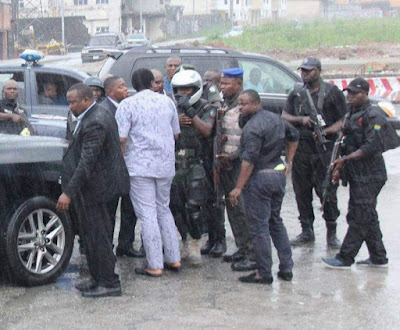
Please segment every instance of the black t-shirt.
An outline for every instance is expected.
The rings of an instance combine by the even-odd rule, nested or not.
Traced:
[[[342,174],[344,174],[345,178],[351,181],[361,181],[367,183],[371,181],[386,181],[387,179],[385,164],[382,154],[384,150],[382,144],[385,125],[389,125],[379,109],[378,109],[369,102],[357,109],[350,107],[350,112],[347,114],[343,132],[345,136],[344,141],[344,154],[347,155],[359,149],[363,151],[365,157],[355,160],[346,162]]]
[[[0,133],[5,134],[13,134],[17,135],[21,133],[21,131],[27,126],[23,123],[15,123],[10,119],[8,120],[0,120]],[[12,113],[17,114],[21,116],[25,115],[24,111],[17,106],[19,105],[15,102],[11,102],[3,99],[0,103],[0,112],[2,113],[6,113],[10,114]]]
[[[293,126],[285,121],[276,114],[260,109],[248,120],[243,130],[241,142],[241,147],[242,159],[247,161],[254,165],[254,173],[263,169],[272,169],[282,163],[281,156],[284,149],[286,141],[293,142],[297,141],[299,138],[299,133]]]
[[[317,112],[321,115],[327,127],[331,126],[336,122],[344,117],[346,113],[346,101],[342,91],[339,90],[337,86],[332,85],[326,82],[322,82],[325,84],[325,95],[323,99],[323,104],[322,109],[318,109],[318,101],[319,89],[311,94]],[[286,112],[294,116],[307,116],[311,115],[311,111],[308,106],[306,98],[304,93],[299,94],[295,89],[289,96],[286,105]],[[294,126],[300,131],[300,137],[299,146],[296,152],[311,153],[317,153],[318,149],[314,138],[312,134],[313,130],[314,129],[305,127],[301,125]],[[332,141],[326,146],[331,150],[336,136],[327,136],[327,139]]]

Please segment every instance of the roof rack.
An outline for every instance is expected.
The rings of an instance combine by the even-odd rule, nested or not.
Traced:
[[[151,47],[145,50],[146,53],[169,53],[174,54],[193,53],[206,54],[204,53],[213,54],[224,54],[237,53],[237,52],[229,49],[219,48],[215,48],[207,46],[203,47],[184,47],[174,46],[172,47]]]

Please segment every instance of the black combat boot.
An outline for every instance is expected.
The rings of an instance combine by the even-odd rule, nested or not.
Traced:
[[[205,244],[201,249],[201,255],[205,255],[209,254],[209,253],[214,246],[215,244],[216,243],[212,240],[208,240]]]
[[[226,251],[227,250],[225,238],[221,240],[217,241],[210,251],[209,253],[213,258],[217,258],[222,256]]]
[[[302,232],[294,239],[290,241],[290,244],[293,246],[300,246],[306,244],[313,243],[315,240],[314,232],[312,228],[308,226],[309,227],[304,227],[302,228]]]
[[[326,222],[327,232],[327,245],[332,248],[340,248],[341,246],[341,241],[337,238],[336,231],[337,223],[335,222]]]

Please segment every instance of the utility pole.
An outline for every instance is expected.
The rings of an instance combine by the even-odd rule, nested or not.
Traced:
[[[140,20],[140,32],[143,33],[144,33],[143,28],[143,24],[142,9],[142,0],[139,0],[139,4]]]
[[[233,28],[234,24],[234,5],[233,1],[235,0],[230,0],[230,21],[231,29]]]
[[[65,38],[65,33],[64,10],[64,0],[61,0],[61,24],[62,42],[64,49],[64,51],[66,51]]]

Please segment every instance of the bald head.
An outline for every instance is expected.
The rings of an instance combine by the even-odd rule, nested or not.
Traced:
[[[202,79],[206,82],[209,82],[217,86],[219,85],[221,78],[221,72],[217,70],[207,70],[204,75],[204,79]]]
[[[165,93],[164,92],[164,82],[162,73],[158,70],[156,69],[152,69],[151,72],[152,72],[154,77],[154,81],[153,85],[151,89],[152,90],[161,94]]]
[[[3,99],[11,102],[15,102],[17,100],[18,96],[18,83],[14,80],[11,79],[11,80],[6,81],[3,85],[2,93],[3,95]]]
[[[165,67],[166,71],[166,74],[169,80],[171,80],[174,75],[176,70],[182,63],[182,62],[181,58],[174,56],[172,56],[167,59]]]

